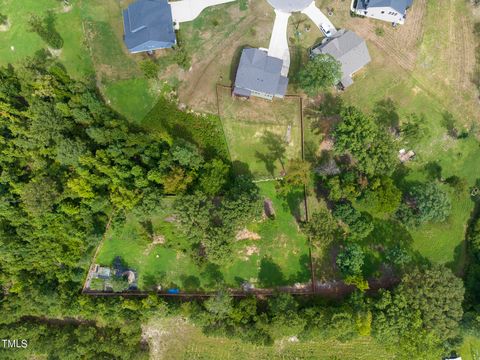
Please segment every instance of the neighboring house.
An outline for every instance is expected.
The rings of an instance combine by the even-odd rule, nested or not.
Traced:
[[[412,5],[412,0],[353,0],[352,7],[352,11],[360,15],[377,19],[393,23],[394,24],[403,24],[405,20],[407,9]]]
[[[125,37],[124,37],[125,43],[130,53],[135,53],[148,51],[152,51],[157,49],[170,48],[176,44],[176,38],[172,16],[171,7],[167,0],[138,0],[123,11]]]
[[[313,56],[321,54],[329,54],[341,63],[342,77],[340,84],[344,89],[353,84],[352,76],[370,62],[371,58],[367,47],[365,41],[352,31],[348,30],[342,29],[329,38],[325,38],[322,43],[311,50],[311,55]]]
[[[283,98],[286,93],[289,79],[281,74],[283,64],[283,60],[275,57],[268,56],[267,51],[253,48],[245,48],[242,53],[235,80],[233,94],[237,96],[246,97],[255,96],[271,100],[275,97]]]

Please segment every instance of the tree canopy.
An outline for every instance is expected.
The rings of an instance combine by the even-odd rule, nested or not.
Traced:
[[[326,89],[337,84],[340,80],[342,75],[340,62],[338,61],[330,55],[326,54],[322,54],[312,57],[299,74],[299,81],[300,85],[309,95],[313,96]]]

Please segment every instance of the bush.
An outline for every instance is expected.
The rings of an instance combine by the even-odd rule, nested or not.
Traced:
[[[140,63],[140,67],[143,72],[145,77],[148,79],[152,79],[156,78],[159,70],[159,64],[152,60],[148,59],[146,60],[145,60]]]

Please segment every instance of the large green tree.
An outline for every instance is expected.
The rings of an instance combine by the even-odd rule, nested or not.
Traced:
[[[340,62],[335,59],[330,55],[324,54],[323,54],[312,57],[299,74],[299,83],[302,89],[303,89],[311,96],[316,95],[322,91],[327,89],[332,86],[336,85],[340,80],[342,75],[341,66]]]
[[[347,107],[342,110],[341,115],[342,120],[335,128],[333,135],[335,142],[335,152],[340,155],[347,154],[351,156],[359,170],[368,175],[390,175],[395,168],[398,161],[396,157],[394,144],[391,135],[377,125],[371,116],[365,114],[353,107]]]

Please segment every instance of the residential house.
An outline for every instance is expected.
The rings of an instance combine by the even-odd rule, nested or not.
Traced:
[[[237,96],[246,97],[254,96],[266,99],[271,100],[275,97],[283,98],[286,93],[288,84],[288,77],[281,75],[284,60],[269,56],[266,50],[251,48],[245,48],[242,52],[235,80],[233,95]]]
[[[404,24],[407,10],[412,5],[412,0],[353,0],[352,7],[352,11],[360,15],[384,21],[390,22],[393,24]]]
[[[311,55],[328,54],[330,55],[341,63],[342,77],[340,84],[344,89],[353,84],[352,76],[370,62],[371,58],[367,47],[365,41],[354,32],[349,30],[342,29],[329,38],[325,38],[322,43],[311,50]]]
[[[167,0],[138,0],[123,11],[124,27],[124,41],[130,53],[136,53],[166,48],[170,48],[176,44],[176,38],[172,16],[171,7]]]

